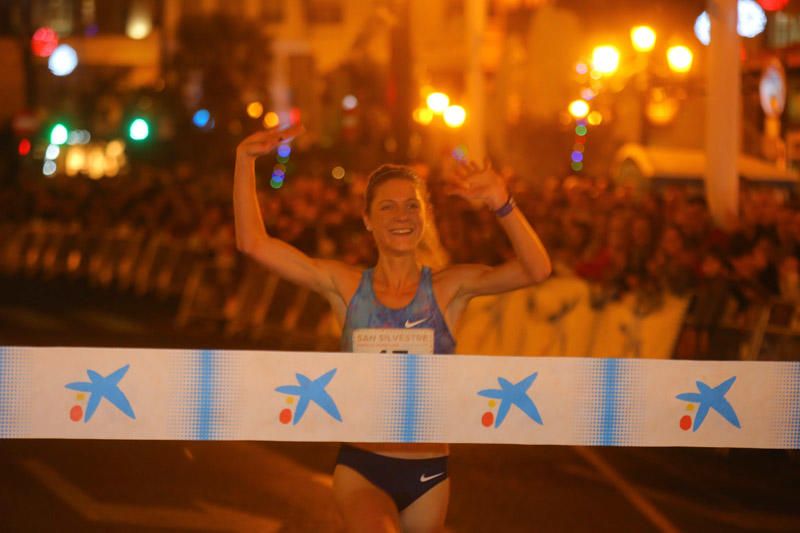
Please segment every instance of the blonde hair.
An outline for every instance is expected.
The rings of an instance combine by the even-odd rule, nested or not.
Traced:
[[[449,264],[449,256],[442,245],[433,215],[430,199],[425,181],[410,167],[402,165],[390,164],[383,164],[369,175],[365,191],[365,213],[369,214],[376,190],[382,184],[393,179],[405,179],[411,181],[419,192],[423,202],[428,220],[425,225],[421,240],[417,249],[418,257],[423,264],[430,266],[433,271],[440,270]]]

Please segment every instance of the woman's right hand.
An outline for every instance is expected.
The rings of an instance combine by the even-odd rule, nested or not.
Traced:
[[[281,144],[303,133],[306,128],[300,123],[291,126],[285,129],[272,128],[254,133],[241,141],[236,150],[237,157],[256,158],[269,153]]]

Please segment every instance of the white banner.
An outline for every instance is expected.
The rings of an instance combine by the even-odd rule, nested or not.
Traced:
[[[46,348],[0,347],[0,438],[30,438],[229,440],[496,443],[577,445],[741,447],[798,449],[800,442],[800,363],[486,356],[230,351],[204,351],[108,348]]]

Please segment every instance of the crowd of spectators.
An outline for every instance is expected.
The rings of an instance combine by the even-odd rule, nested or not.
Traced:
[[[518,204],[539,234],[553,258],[555,276],[577,276],[591,283],[594,306],[634,292],[642,315],[659,306],[665,292],[681,296],[695,295],[693,309],[701,346],[709,341],[703,332],[713,328],[726,313],[747,321],[747,310],[755,304],[777,298],[800,302],[800,211],[790,191],[772,188],[742,190],[740,213],[725,232],[713,223],[701,189],[678,185],[641,193],[606,180],[573,176],[530,180],[507,173]],[[167,233],[173,238],[212,248],[222,261],[237,261],[231,204],[231,175],[224,171],[211,175],[180,165],[173,170],[140,169],[134,174],[96,181],[66,177],[22,179],[21,185],[0,189],[0,223],[19,223],[36,218],[67,224],[77,224],[87,232],[123,226],[150,233]],[[347,172],[342,180],[327,175],[289,175],[280,191],[270,187],[263,176],[259,197],[268,232],[315,256],[338,258],[352,264],[369,265],[376,257],[373,243],[361,220],[366,173]],[[440,247],[429,247],[431,262],[474,262],[497,264],[514,255],[491,211],[445,194],[440,176],[449,170],[418,167],[427,180]]]

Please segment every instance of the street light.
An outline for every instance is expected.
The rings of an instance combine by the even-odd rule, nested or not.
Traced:
[[[128,133],[131,140],[138,141],[144,141],[149,137],[150,133],[150,127],[148,123],[145,119],[138,117],[133,120],[130,125]]]
[[[51,130],[50,135],[50,144],[55,145],[62,145],[66,143],[68,139],[68,131],[65,125],[61,123],[56,123]]]
[[[617,48],[611,45],[602,45],[595,48],[592,53],[592,68],[601,74],[608,76],[614,74],[619,67],[620,54]]]
[[[603,43],[591,50],[591,72],[586,68],[579,68],[586,63],[579,63],[578,72],[582,77],[582,103],[577,100],[570,103],[568,109],[576,124],[576,144],[586,142],[585,137],[589,128],[613,120],[614,115],[606,112],[612,104],[620,106],[619,116],[627,119],[629,123],[621,130],[627,139],[647,145],[650,137],[649,125],[663,126],[672,122],[680,108],[680,100],[686,97],[686,92],[673,83],[679,79],[686,82],[693,65],[693,52],[685,45],[659,46],[658,57],[652,56],[658,41],[663,40],[650,25],[638,25],[629,29],[630,45],[620,49],[608,43]],[[636,97],[632,98],[628,95],[610,101],[594,97],[608,90],[617,94],[627,88],[635,91]],[[572,159],[573,169],[586,163]]]
[[[667,57],[669,68],[674,72],[683,74],[689,72],[691,69],[693,61],[693,54],[688,47],[681,45],[671,46],[667,51]]]
[[[440,114],[444,113],[450,104],[450,100],[448,95],[444,93],[440,92],[433,92],[427,96],[426,102],[429,109],[435,113]]]
[[[636,26],[631,29],[630,33],[632,45],[637,52],[649,52],[653,50],[656,40],[656,33],[651,27],[643,25]]]
[[[589,113],[590,110],[589,105],[586,101],[581,99],[578,99],[573,101],[569,104],[568,109],[569,113],[576,119],[580,119],[586,117]]]
[[[463,125],[466,119],[466,110],[461,106],[457,105],[453,105],[446,108],[442,116],[446,125],[452,128],[457,128]]]

